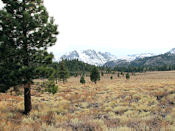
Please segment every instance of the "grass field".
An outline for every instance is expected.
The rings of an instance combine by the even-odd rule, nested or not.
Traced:
[[[90,82],[89,78],[85,78],[87,82],[84,86],[79,83],[79,77],[75,78],[74,77],[70,78],[66,84],[58,83],[59,91],[54,95],[47,93],[42,93],[37,91],[37,85],[34,85],[32,91],[32,98],[33,110],[29,116],[25,116],[22,114],[23,108],[23,96],[10,95],[10,93],[0,94],[0,131],[72,131],[136,131],[175,131],[175,71],[171,71],[169,72],[157,72],[139,73],[127,80],[123,76],[119,78],[114,73],[112,81],[110,78],[111,75],[105,75],[96,85]]]

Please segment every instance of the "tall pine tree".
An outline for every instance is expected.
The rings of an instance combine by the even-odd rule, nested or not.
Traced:
[[[96,82],[100,80],[100,73],[97,67],[94,67],[91,72],[90,77],[91,81],[95,83],[96,85]]]
[[[86,82],[85,77],[84,79],[84,75],[82,75],[80,79],[80,83],[83,84],[87,83]]]
[[[3,76],[0,81],[1,83],[0,85],[8,89],[9,87],[21,84],[24,85],[24,105],[25,109],[24,113],[27,114],[31,111],[32,107],[31,100],[31,86],[34,75],[34,68],[39,64],[45,63],[43,59],[39,59],[38,56],[44,56],[46,51],[48,47],[53,45],[56,41],[56,35],[58,34],[57,29],[57,25],[54,24],[53,18],[49,18],[49,16],[43,3],[43,0],[2,0],[5,6],[0,12],[0,60],[0,70],[6,69],[0,74]],[[7,85],[5,79],[12,78],[11,79],[10,84]]]
[[[63,81],[64,84],[66,80],[67,81],[68,76],[69,78],[69,72],[64,62],[64,60],[62,60],[59,64],[58,71],[58,75],[59,79]]]

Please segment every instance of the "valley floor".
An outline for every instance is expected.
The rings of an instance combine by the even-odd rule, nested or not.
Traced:
[[[37,85],[34,86],[32,92],[32,98],[33,110],[29,116],[25,116],[22,114],[23,108],[23,96],[10,95],[9,93],[4,94],[0,94],[0,131],[72,131],[131,131],[151,131],[171,131],[175,130],[175,71],[168,72],[155,72],[141,73],[131,76],[130,80],[126,80],[124,76],[118,78],[116,73],[111,81],[110,76],[112,75],[105,75],[96,85],[90,82],[89,78],[85,78],[87,82],[84,86],[79,83],[79,77],[75,78],[74,77],[70,78],[66,84],[59,83],[59,91],[54,95],[47,93],[42,93],[37,91]]]

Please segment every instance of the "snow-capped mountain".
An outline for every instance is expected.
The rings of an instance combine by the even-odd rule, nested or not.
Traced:
[[[175,55],[175,48],[172,49],[168,52],[166,53],[173,55]]]
[[[104,64],[104,66],[110,67],[114,67],[116,66],[120,67],[137,66],[158,66],[171,65],[175,65],[175,48],[171,49],[171,50],[167,52],[162,54],[156,55],[149,53],[137,55],[129,55],[129,58],[128,56],[121,59],[116,60],[114,61],[110,61]]]
[[[121,59],[112,60],[114,61],[109,61],[104,64],[104,66],[109,67],[115,67],[116,65],[119,66],[121,65],[123,67],[127,66],[133,61],[141,59],[148,57],[156,56],[154,54],[150,53],[141,53],[143,54],[138,54],[128,55],[124,57],[119,58]]]
[[[82,61],[89,64],[94,65],[101,66],[105,64],[106,62],[118,59],[116,58],[117,57],[108,52],[97,52],[93,50],[88,49],[90,50],[78,51],[74,50],[74,51],[67,53],[59,58],[62,59],[66,59],[70,60],[77,59],[80,61]]]
[[[150,65],[148,64],[157,65],[155,64],[164,62],[164,64],[171,63],[173,63],[175,56],[175,48],[174,48],[169,51],[163,54],[156,55],[152,53],[144,53],[138,54],[128,55],[124,57],[117,58],[117,57],[108,52],[97,52],[93,50],[88,49],[90,50],[78,51],[74,50],[74,51],[67,53],[64,55],[60,57],[60,61],[62,59],[66,59],[70,60],[77,59],[84,62],[92,65],[103,66],[115,67],[116,65],[119,66],[126,66],[134,64],[136,65],[137,63],[137,66],[140,61],[145,61],[140,63],[145,63],[145,65]],[[164,59],[165,58],[167,59]]]
[[[123,60],[127,60],[126,61],[130,62],[134,60],[143,58],[148,57],[154,56],[156,54],[150,53],[143,53],[139,54],[135,54],[124,56],[126,57],[122,57],[119,59]]]

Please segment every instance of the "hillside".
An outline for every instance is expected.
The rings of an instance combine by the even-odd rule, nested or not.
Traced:
[[[110,67],[114,68],[115,66],[120,67],[130,67],[128,66],[135,67],[144,67],[142,66],[148,67],[150,66],[155,67],[159,66],[159,67],[167,65],[175,65],[175,48],[171,50],[166,53],[154,56],[147,57],[143,57],[137,58],[136,59],[132,61],[122,60],[122,59],[120,60],[110,61],[104,64],[104,66]]]
[[[175,65],[175,54],[172,54],[169,52],[166,53],[161,55],[151,57],[147,57],[142,59],[135,60],[130,63],[130,65],[135,66],[156,66],[171,65]]]

